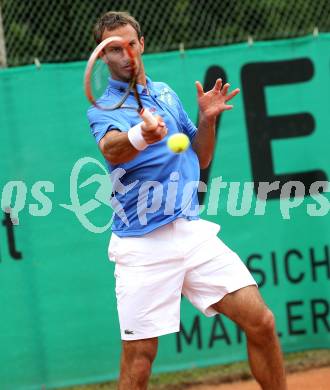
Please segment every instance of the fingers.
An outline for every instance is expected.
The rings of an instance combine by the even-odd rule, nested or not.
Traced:
[[[160,141],[165,137],[167,133],[167,129],[166,126],[160,126],[155,129],[156,130],[150,131],[144,131],[142,128],[142,135],[145,140],[148,144],[152,144],[156,142]]]
[[[222,86],[222,79],[220,78],[218,79],[217,79],[213,88],[213,92],[220,93],[225,97],[225,101],[229,101],[230,100],[234,97],[240,92],[240,88],[237,88],[228,94],[229,89],[231,84],[227,83]],[[195,83],[197,90],[198,97],[202,97],[205,94],[203,88],[202,84],[198,81],[195,82]]]
[[[156,118],[158,122],[158,126],[164,127],[165,125],[165,123],[162,117],[158,115],[155,115],[155,119]]]
[[[161,136],[160,140],[161,139],[167,134],[167,129],[164,121],[162,117],[157,115],[156,118],[158,123],[158,127],[156,129],[155,133],[159,136]]]
[[[158,134],[160,138],[159,140],[163,139],[167,134],[167,129],[165,125],[164,126],[159,128]]]
[[[221,93],[223,96],[226,96],[228,92],[230,85],[231,84],[227,83],[223,86]]]
[[[197,93],[198,97],[200,97],[204,95],[204,92],[202,84],[198,81],[196,81],[195,84],[197,89]]]
[[[239,87],[234,90],[228,95],[227,95],[231,84],[227,83],[223,86],[222,90],[220,90],[216,88],[217,84],[219,85],[221,86],[221,82],[220,84],[218,84],[218,81],[222,79],[219,79],[218,79],[215,86],[215,90],[219,92],[221,91],[221,94],[226,97],[226,101],[228,101],[238,94],[240,91]]]
[[[214,89],[216,92],[220,92],[221,90],[222,84],[222,80],[220,77],[218,80],[217,78],[215,85],[214,84]]]
[[[157,120],[157,126],[152,128],[144,125],[146,124],[144,123],[142,124],[141,129],[142,135],[145,140],[148,144],[151,144],[157,142],[161,140],[165,137],[167,133],[167,129],[164,121],[162,117],[157,115],[153,117]]]
[[[236,89],[232,91],[229,95],[226,96],[226,101],[229,101],[230,100],[237,95],[240,91],[239,87],[238,89],[237,87]]]
[[[160,116],[153,116],[149,111],[147,116],[145,115],[147,111],[142,115],[141,115],[143,122],[141,126],[141,129],[145,131],[145,132],[152,131],[156,130],[159,126],[164,128],[165,124],[163,120]],[[149,117],[150,115],[151,117],[151,118]]]
[[[157,118],[154,116],[152,114],[148,109],[144,109],[144,108],[140,110],[139,114],[142,119],[143,119],[143,126],[145,130],[150,130],[155,129],[158,125],[158,118]]]

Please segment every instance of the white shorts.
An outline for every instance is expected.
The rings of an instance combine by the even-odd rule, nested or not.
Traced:
[[[201,219],[189,221],[182,217],[141,237],[128,237],[120,238],[116,235],[112,234],[109,247],[109,259],[116,262],[115,271],[117,306],[122,340],[135,340],[155,337],[180,331],[180,303],[182,294],[199,310],[209,317],[216,315],[216,311],[210,306],[223,298],[226,294],[249,285],[256,285],[255,280],[237,254],[228,248],[216,235],[220,229],[219,225]]]

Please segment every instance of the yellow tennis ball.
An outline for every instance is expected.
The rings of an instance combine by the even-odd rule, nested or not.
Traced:
[[[167,145],[170,150],[175,153],[181,153],[185,151],[186,151],[190,144],[190,142],[188,136],[183,133],[178,133],[173,135],[168,138]]]

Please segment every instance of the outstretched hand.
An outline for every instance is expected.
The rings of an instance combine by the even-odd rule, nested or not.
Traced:
[[[228,94],[228,91],[231,84],[227,83],[222,87],[222,79],[217,79],[213,89],[205,93],[202,84],[198,81],[196,81],[197,94],[198,98],[198,103],[200,112],[208,118],[213,119],[220,115],[223,111],[232,109],[233,105],[226,104],[241,91],[237,88]]]

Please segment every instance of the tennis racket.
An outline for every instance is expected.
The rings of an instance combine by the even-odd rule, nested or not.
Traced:
[[[136,58],[128,42],[118,36],[113,36],[102,41],[93,51],[87,63],[84,78],[84,87],[87,98],[94,106],[102,110],[114,110],[123,108],[136,110],[148,127],[157,126],[157,119],[151,114],[149,110],[143,107],[141,99],[137,90],[137,65]],[[121,50],[125,52],[129,61],[127,68],[130,74],[128,86],[123,92],[122,96],[117,102],[112,105],[106,103],[102,103],[104,94],[107,89],[110,72],[109,64],[111,63],[112,57],[116,55]],[[137,106],[130,106],[124,104],[131,91],[133,91]]]

